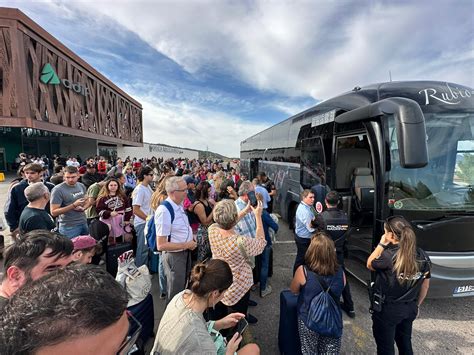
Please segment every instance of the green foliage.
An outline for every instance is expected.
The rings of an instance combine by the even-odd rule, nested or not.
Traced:
[[[459,179],[464,183],[470,185],[474,185],[474,153],[464,153],[463,156],[462,160],[457,164],[456,170],[456,174]]]

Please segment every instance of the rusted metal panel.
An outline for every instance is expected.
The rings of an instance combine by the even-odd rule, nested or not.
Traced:
[[[0,125],[45,129],[57,132],[103,140],[102,141],[141,146],[143,141],[142,120],[142,108],[140,104],[120,89],[18,10],[0,8],[0,72],[1,76],[0,89]]]

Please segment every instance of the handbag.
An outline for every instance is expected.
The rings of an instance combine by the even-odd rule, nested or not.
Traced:
[[[137,268],[132,250],[131,250],[124,253],[118,257],[118,269],[116,277],[116,281],[120,283],[126,290],[129,296],[129,301],[126,307],[130,307],[143,301],[147,296],[150,293],[152,284],[150,274],[147,266],[143,265]]]
[[[242,255],[249,266],[253,269],[255,268],[255,259],[250,257],[249,256],[246,250],[244,238],[246,238],[247,237],[239,236],[237,238],[237,245]]]
[[[206,226],[200,225],[197,232],[197,247],[198,251],[197,260],[200,262],[211,258],[212,254],[208,235],[208,227]]]

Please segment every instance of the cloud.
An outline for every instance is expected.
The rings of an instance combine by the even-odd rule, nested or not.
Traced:
[[[132,31],[158,51],[166,55],[195,76],[204,76],[214,69],[226,72],[260,90],[291,96],[309,95],[317,99],[325,99],[358,85],[388,80],[389,69],[396,80],[431,79],[453,81],[472,86],[474,78],[472,62],[473,27],[472,2],[462,1],[453,4],[439,0],[427,2],[352,1],[257,1],[247,2],[213,1],[141,2],[118,2],[116,6],[101,2],[73,2],[83,10],[106,15]]]
[[[240,141],[278,121],[313,106],[317,100],[327,99],[357,86],[389,80],[389,70],[394,80],[435,80],[450,81],[470,86],[474,86],[474,35],[473,2],[460,0],[454,4],[441,0],[411,2],[382,0],[332,1],[264,1],[186,0],[166,1],[72,1],[55,0],[42,2],[13,1],[13,5],[19,7],[41,25],[127,92],[143,103],[144,131],[146,141],[182,146],[181,142],[192,148],[205,149],[206,144],[215,151],[234,156],[238,155]]]
[[[145,96],[133,95],[143,104],[144,128],[144,141],[152,143],[160,143],[203,150],[207,149],[231,157],[239,157],[240,142],[246,138],[268,127],[268,124],[256,122],[250,123],[237,117],[220,112],[205,109],[184,103],[178,104],[174,102],[165,102],[153,96]]]

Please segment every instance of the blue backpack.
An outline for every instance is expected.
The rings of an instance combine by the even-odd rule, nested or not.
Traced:
[[[153,252],[157,252],[156,235],[156,229],[154,221],[154,216],[153,214],[149,216],[148,215],[146,222],[145,231],[145,235],[148,248]],[[171,223],[173,223],[175,215],[174,214],[174,210],[170,202],[165,200],[160,204],[166,207],[169,212],[171,216]],[[170,241],[170,236],[168,236],[168,241]]]
[[[332,283],[327,287],[324,281],[320,276],[313,274],[323,291],[319,293],[312,299],[309,307],[306,326],[313,331],[324,336],[333,337],[341,337],[343,328],[342,315],[338,299],[330,290]]]

